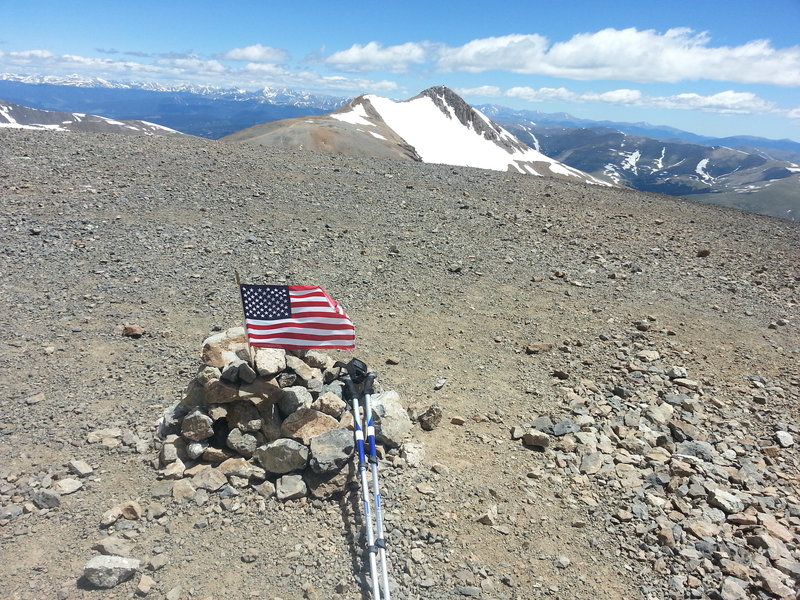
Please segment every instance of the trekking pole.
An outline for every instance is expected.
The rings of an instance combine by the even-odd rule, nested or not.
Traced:
[[[378,461],[375,440],[375,431],[373,421],[371,402],[374,381],[377,376],[376,372],[369,372],[365,379],[363,388],[364,396],[364,407],[369,453],[369,461],[371,470],[375,508],[376,532],[377,537],[375,544],[379,552],[383,589],[383,600],[390,600],[390,594],[388,574],[387,554],[385,541],[380,490],[378,480]]]
[[[368,559],[372,584],[373,600],[381,600],[376,558],[376,551],[371,513],[364,442],[364,434],[361,424],[361,419],[359,407],[359,400],[354,381],[350,374],[351,366],[341,363],[335,365],[347,368],[348,373],[340,377],[344,384],[345,395],[350,401],[354,419],[355,438],[359,460],[358,468],[360,476],[360,484],[364,509],[364,516],[366,532],[366,540],[365,553]]]

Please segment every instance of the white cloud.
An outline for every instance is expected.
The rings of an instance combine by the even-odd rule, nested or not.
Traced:
[[[800,85],[800,45],[776,50],[767,40],[756,40],[737,46],[710,46],[711,38],[705,33],[698,33],[686,28],[673,28],[664,33],[630,28],[622,30],[606,29],[597,32],[577,34],[568,40],[550,45],[547,39],[537,34],[525,35],[518,34],[473,40],[459,47],[439,49],[436,64],[441,70],[476,72],[498,69],[525,74],[540,74],[582,80],[627,80],[645,82],[673,82],[702,79],[748,83],[764,83],[789,86]]]
[[[675,109],[696,110],[707,112],[749,114],[789,114],[793,111],[778,108],[776,104],[750,92],[738,92],[730,90],[708,95],[702,95],[695,93],[681,93],[669,96],[647,96],[639,90],[625,88],[601,92],[576,92],[563,88],[550,88],[512,87],[503,92],[487,94],[493,96],[502,95],[506,97],[521,99],[532,102],[597,102],[621,105]],[[463,92],[481,96],[480,87],[473,90]]]
[[[551,88],[547,87],[537,89],[524,86],[517,86],[508,89],[505,94],[507,97],[518,98],[533,102],[562,101],[577,101],[580,99],[578,94],[562,87],[556,88]]]
[[[287,52],[279,48],[264,46],[260,44],[254,45],[231,49],[220,56],[224,59],[237,60],[253,62],[259,62],[276,63],[285,62],[290,58]]]
[[[547,49],[547,38],[537,34],[524,35],[520,34],[514,34],[505,36],[485,38],[473,40],[460,47],[440,49],[437,64],[439,68],[447,71],[456,70],[475,72],[490,70],[504,70],[531,73],[536,71],[531,70],[532,65],[544,57]]]
[[[498,96],[502,95],[502,90],[497,86],[486,85],[473,88],[459,88],[454,91],[463,96]]]
[[[216,60],[208,60],[197,57],[183,58],[159,59],[156,64],[182,70],[196,74],[219,74],[227,72],[228,68]]]
[[[35,49],[31,50],[9,52],[5,55],[14,59],[25,60],[43,60],[55,57],[56,55],[50,51],[42,49]]]
[[[707,96],[703,96],[695,93],[683,93],[671,96],[653,98],[653,104],[667,108],[689,109],[725,113],[754,114],[764,114],[774,112],[778,110],[773,102],[765,100],[750,92],[737,92],[730,90]]]
[[[787,117],[794,119],[800,119],[800,107],[797,107],[797,108],[789,110],[787,113]]]
[[[351,70],[376,70],[405,71],[412,63],[423,63],[427,61],[430,48],[430,44],[409,42],[399,45],[384,47],[379,43],[373,41],[364,45],[354,44],[349,49],[336,52],[324,59],[324,63]]]
[[[286,70],[277,65],[269,63],[262,63],[252,62],[246,64],[243,68],[244,71],[255,74],[275,76],[286,74]]]

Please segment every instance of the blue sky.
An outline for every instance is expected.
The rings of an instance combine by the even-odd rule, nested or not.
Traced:
[[[136,1],[0,0],[0,72],[21,75],[84,75],[119,81],[187,82],[241,88],[286,87],[350,97],[368,92],[403,100],[432,85],[446,84],[474,104],[490,103],[545,112],[567,112],[579,117],[662,124],[716,137],[741,134],[800,140],[800,0],[666,0],[662,1],[532,0],[501,4],[436,1],[356,3],[243,1]]]

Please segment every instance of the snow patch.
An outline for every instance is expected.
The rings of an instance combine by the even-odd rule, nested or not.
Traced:
[[[656,164],[657,170],[661,170],[664,168],[663,165],[663,161],[665,157],[665,155],[666,147],[662,147],[661,156],[657,159]]]
[[[622,162],[622,168],[629,170],[638,175],[638,169],[637,164],[641,156],[640,151],[636,150],[635,152],[629,153],[626,157]]]
[[[340,113],[332,113],[330,116],[338,120],[356,125],[372,125],[374,124],[367,120],[367,115],[363,105],[358,103],[351,111]]]
[[[710,160],[706,158],[701,160],[697,165],[694,171],[699,175],[700,179],[706,182],[713,182],[714,178],[708,174],[705,170]]]
[[[443,112],[431,98],[424,96],[401,102],[373,95],[364,96],[377,111],[385,123],[416,150],[423,162],[473,167],[502,171],[513,170],[525,172],[518,164],[527,162],[547,164],[552,172],[586,179],[586,174],[571,170],[554,160],[531,148],[509,150],[477,133],[472,125],[466,127],[454,116],[452,107],[446,104]],[[511,134],[500,127],[500,137],[515,140]],[[590,177],[589,182],[601,185],[609,185],[605,182]],[[491,123],[484,115],[476,111],[481,118]]]

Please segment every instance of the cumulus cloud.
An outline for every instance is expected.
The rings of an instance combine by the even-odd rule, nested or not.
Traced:
[[[188,58],[180,58],[158,59],[157,64],[198,74],[219,74],[224,73],[229,70],[223,64],[216,60],[208,60],[197,57],[192,57]]]
[[[787,115],[789,118],[796,119],[800,119],[800,107],[796,108],[788,111]]]
[[[650,30],[608,28],[597,32],[577,34],[568,40],[552,44],[545,38],[536,34],[523,35],[517,34],[473,40],[459,47],[439,48],[436,64],[441,70],[476,72],[499,69],[526,74],[540,74],[582,80],[628,80],[644,82],[673,82],[702,79],[749,83],[764,83],[789,86],[800,85],[800,45],[776,50],[767,40],[754,40],[738,46],[712,46],[709,34],[685,28],[674,28],[662,33]]]
[[[411,64],[422,63],[428,61],[429,44],[410,42],[399,45],[384,47],[379,43],[373,41],[364,45],[354,44],[348,49],[336,52],[325,58],[323,62],[345,69],[362,71],[371,70],[405,71]]]
[[[440,49],[436,66],[445,71],[460,70],[471,72],[479,72],[489,70],[505,70],[529,73],[536,72],[530,70],[535,62],[545,56],[548,42],[546,38],[537,34],[524,35],[520,34],[513,34],[504,36],[485,38],[473,40],[462,46],[453,48],[449,47]]]
[[[789,111],[779,108],[775,103],[750,92],[740,92],[729,90],[709,95],[705,95],[689,92],[665,96],[649,96],[639,90],[623,88],[601,92],[575,92],[563,87],[555,88],[546,87],[536,88],[521,86],[511,87],[504,91],[491,85],[460,90],[464,95],[517,98],[531,102],[597,102],[620,105],[692,110],[711,112],[737,114],[785,114],[789,116],[798,116],[791,113],[800,112],[800,108]]]
[[[288,53],[282,49],[258,44],[237,48],[229,50],[221,55],[223,59],[247,61],[252,62],[277,63],[286,62],[289,58]]]
[[[683,93],[665,97],[657,97],[652,99],[654,105],[670,108],[689,109],[725,113],[752,114],[763,114],[778,111],[775,103],[765,100],[750,92],[738,92],[729,90],[711,95],[705,96],[694,93]]]

